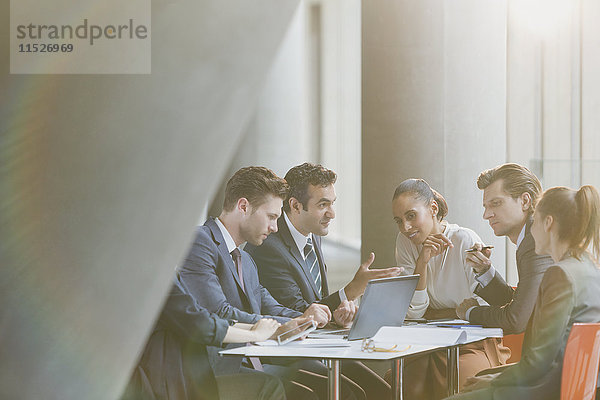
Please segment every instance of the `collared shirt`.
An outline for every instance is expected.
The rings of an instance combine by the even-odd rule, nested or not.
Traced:
[[[228,251],[231,255],[231,253],[236,247],[235,242],[225,226],[224,225],[218,218],[215,218],[215,221],[221,232],[225,241]]]
[[[421,318],[429,307],[433,309],[455,308],[466,298],[473,297],[477,283],[473,269],[464,260],[466,250],[470,248],[476,243],[480,243],[481,239],[473,230],[446,222],[443,233],[453,244],[453,248],[448,248],[446,255],[440,254],[431,258],[427,264],[426,289],[415,291],[406,318]],[[402,233],[398,233],[396,240],[396,265],[404,268],[404,274],[413,274],[423,245],[416,245]]]
[[[286,223],[294,241],[303,259],[306,259],[304,252],[304,247],[306,246],[309,236],[305,236],[297,230],[288,217],[286,212],[283,212],[284,218]],[[340,299],[342,302],[348,299],[345,293],[344,288],[339,290]],[[308,234],[312,236],[313,247],[314,245],[314,236],[311,232],[310,234]],[[315,253],[316,255],[316,248]]]
[[[524,239],[526,229],[526,225],[528,224],[525,224],[522,229],[517,239],[516,245],[518,249],[521,243]]]
[[[294,241],[303,259],[305,259],[304,249],[307,243],[309,236],[313,235],[310,232],[308,237],[304,235],[298,231],[288,218],[287,213],[284,212],[284,219],[286,223]],[[314,236],[312,240],[314,244]]]

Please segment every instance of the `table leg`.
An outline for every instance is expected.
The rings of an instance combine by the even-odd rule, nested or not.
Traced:
[[[403,379],[404,359],[402,358],[392,360],[392,400],[403,400]]]
[[[327,360],[328,374],[328,381],[329,387],[328,400],[340,400],[340,360]]]
[[[458,346],[452,346],[447,349],[447,377],[448,397],[458,393],[459,371],[459,367]]]

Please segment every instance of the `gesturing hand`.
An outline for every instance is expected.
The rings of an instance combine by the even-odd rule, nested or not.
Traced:
[[[369,281],[374,279],[378,279],[392,277],[400,275],[403,270],[401,267],[394,267],[382,269],[375,268],[371,269],[369,268],[375,259],[375,254],[371,252],[368,259],[360,265],[352,280],[345,288],[346,297],[350,300],[354,300],[363,294]]]
[[[489,258],[491,255],[491,249],[487,248],[483,249],[483,245],[480,243],[476,243],[472,248],[477,250],[467,254],[466,259],[467,265],[471,266],[477,274],[482,274],[486,272],[491,266],[491,262]]]
[[[438,234],[431,234],[427,237],[423,243],[423,246],[419,254],[419,258],[422,263],[427,264],[431,258],[441,254],[443,252],[448,248],[454,247],[452,243],[444,234],[440,233]]]

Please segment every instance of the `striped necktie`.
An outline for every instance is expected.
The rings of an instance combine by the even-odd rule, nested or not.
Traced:
[[[304,248],[305,261],[309,270],[313,280],[318,290],[319,298],[322,296],[322,285],[320,269],[316,254],[314,248],[312,241],[310,235]]]

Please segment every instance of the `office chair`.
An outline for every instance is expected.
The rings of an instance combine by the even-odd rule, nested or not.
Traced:
[[[561,400],[592,400],[595,398],[599,364],[600,358],[600,323],[575,323],[572,327],[565,349],[563,364],[561,384]]]

